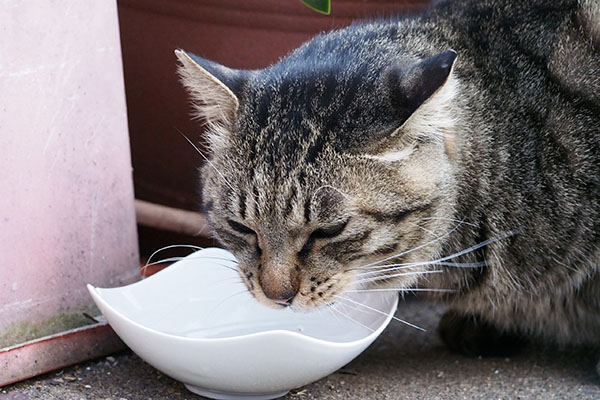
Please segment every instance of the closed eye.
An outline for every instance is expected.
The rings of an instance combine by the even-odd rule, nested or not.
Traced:
[[[326,239],[333,238],[341,234],[347,225],[350,220],[339,222],[331,225],[325,226],[316,230],[312,232],[305,244],[298,254],[299,258],[303,259],[308,255],[317,240],[322,239]]]
[[[332,238],[337,236],[343,232],[348,223],[348,219],[334,224],[322,227],[314,231],[310,236],[311,238],[315,239],[319,239]]]
[[[251,234],[256,236],[256,232],[252,229],[238,222],[231,220],[227,221],[230,227],[237,232],[240,233],[247,235]]]

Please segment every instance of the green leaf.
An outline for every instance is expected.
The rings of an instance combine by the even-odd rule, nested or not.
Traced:
[[[320,13],[327,15],[329,15],[331,10],[331,0],[301,0],[301,2],[310,8]]]

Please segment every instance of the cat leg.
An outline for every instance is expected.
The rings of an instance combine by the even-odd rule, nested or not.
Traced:
[[[503,332],[488,322],[477,316],[469,315],[465,315],[452,310],[445,313],[441,319],[438,328],[438,332],[441,338],[450,350],[469,356],[507,356],[515,353],[519,351],[526,345],[527,341],[524,336],[513,333]]]

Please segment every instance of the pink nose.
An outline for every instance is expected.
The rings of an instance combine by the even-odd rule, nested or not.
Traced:
[[[277,304],[284,306],[289,306],[293,300],[294,296],[295,298],[295,292],[293,295],[289,296],[286,298],[272,298],[268,296],[267,296]]]

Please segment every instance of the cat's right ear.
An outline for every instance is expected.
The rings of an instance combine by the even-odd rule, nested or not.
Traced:
[[[190,95],[197,118],[203,118],[209,123],[229,127],[232,122],[239,107],[239,100],[238,95],[246,79],[246,71],[232,69],[182,50],[178,49],[175,53],[179,61],[178,72],[182,83]]]
[[[397,67],[392,68],[387,72],[388,84],[391,89],[390,98],[392,105],[396,110],[401,121],[405,121],[427,102],[433,98],[445,87],[452,72],[453,67],[457,57],[457,53],[453,50],[446,50],[423,60],[409,68]],[[445,101],[451,100],[454,95],[452,88],[446,97]]]

